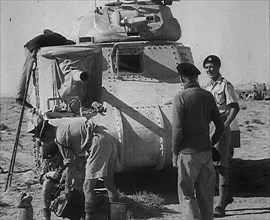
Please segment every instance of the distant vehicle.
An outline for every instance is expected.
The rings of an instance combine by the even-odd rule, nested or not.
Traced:
[[[114,138],[117,145],[122,171],[128,171],[135,168],[150,167],[159,170],[165,166],[171,164],[171,126],[173,99],[175,95],[182,87],[176,67],[179,63],[186,62],[193,63],[191,49],[178,42],[181,36],[181,29],[179,23],[173,16],[169,7],[174,0],[153,0],[141,1],[135,0],[133,1],[121,1],[111,2],[99,7],[78,19],[74,32],[76,36],[76,45],[71,45],[48,47],[44,47],[38,52],[36,68],[32,79],[34,87],[30,95],[31,103],[35,107],[35,111],[29,114],[29,120],[35,114],[44,119],[48,119],[50,123],[57,126],[72,120],[81,120],[88,119],[105,128]],[[240,133],[236,122],[232,144],[235,148],[240,146]],[[40,161],[40,153],[42,146],[37,141],[37,161]]]
[[[239,98],[243,100],[270,100],[270,92],[269,88],[267,91],[266,85],[264,83],[262,84],[257,84],[257,87],[254,83],[253,88],[254,89],[249,89],[243,90],[239,92]]]

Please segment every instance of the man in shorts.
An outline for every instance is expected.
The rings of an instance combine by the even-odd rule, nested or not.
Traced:
[[[213,95],[224,123],[225,129],[223,134],[219,141],[214,147],[219,151],[221,157],[219,162],[215,163],[215,167],[218,174],[219,194],[218,200],[216,206],[214,210],[214,217],[224,217],[226,205],[233,202],[233,199],[228,193],[229,176],[228,173],[228,164],[230,149],[231,134],[230,125],[235,118],[239,111],[239,106],[236,94],[234,88],[231,83],[222,76],[220,72],[221,62],[219,58],[215,55],[210,55],[205,58],[203,63],[203,67],[205,68],[210,80],[209,84],[207,85],[206,90],[210,91]]]
[[[61,125],[57,127],[49,124],[47,120],[40,123],[35,130],[35,135],[41,139],[41,141],[49,143],[54,142],[57,144],[63,158],[63,162],[66,167],[65,192],[67,200],[72,199],[72,190],[76,185],[80,185],[77,175],[78,173],[76,166],[80,158],[84,158],[86,154],[88,155],[85,167],[85,175],[83,185],[83,190],[85,198],[85,220],[93,219],[93,215],[95,211],[95,186],[99,178],[103,178],[104,184],[107,189],[110,202],[118,201],[119,197],[113,178],[114,173],[118,170],[120,166],[117,154],[117,147],[113,138],[100,127],[85,119],[71,119],[70,122]]]

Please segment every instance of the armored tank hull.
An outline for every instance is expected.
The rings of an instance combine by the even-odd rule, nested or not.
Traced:
[[[171,127],[173,96],[182,88],[176,68],[177,64],[181,62],[193,62],[190,49],[179,43],[162,41],[158,42],[141,41],[115,44],[83,44],[71,46],[62,46],[41,48],[37,58],[36,86],[33,92],[31,103],[36,105],[39,113],[45,119],[49,119],[51,124],[58,126],[71,120],[80,120],[84,118],[91,120],[97,125],[105,127],[107,132],[113,136],[117,144],[122,170],[144,167],[152,167],[160,169],[171,163]],[[75,82],[74,77],[69,76],[73,70],[66,75],[63,70],[68,68],[83,72],[90,72],[89,79],[85,81],[79,80]],[[92,102],[101,103],[106,112],[100,113],[93,113]],[[72,110],[69,102],[74,98],[80,101],[79,110]],[[118,72],[116,69],[113,55],[119,57]],[[135,68],[137,72],[126,71],[127,68]],[[118,47],[117,55],[112,54],[116,47]],[[82,60],[82,53],[86,58]],[[36,96],[37,90],[40,95]],[[132,63],[136,61],[136,66]]]
[[[180,26],[175,18],[173,18],[169,8],[163,1],[145,1],[141,3],[137,1],[132,1],[127,4],[119,1],[99,8],[78,20],[78,24],[75,29],[77,44],[73,45],[47,47],[41,48],[37,55],[37,67],[34,72],[33,85],[30,95],[31,104],[36,108],[33,114],[37,114],[44,119],[48,119],[51,124],[58,126],[71,120],[91,120],[96,124],[103,127],[114,139],[117,145],[121,171],[128,171],[135,168],[150,167],[161,169],[166,165],[171,165],[171,132],[173,99],[176,93],[181,90],[182,86],[176,67],[181,62],[193,63],[191,49],[176,41],[181,37],[181,31]],[[97,110],[96,106],[102,106],[102,111]],[[167,30],[173,30],[166,35]]]

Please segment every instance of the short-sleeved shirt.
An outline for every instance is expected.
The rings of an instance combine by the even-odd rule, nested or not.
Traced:
[[[88,154],[86,165],[86,169],[85,176],[86,179],[93,179],[106,176],[120,169],[120,164],[118,160],[117,146],[113,139],[110,135],[105,132],[103,128],[96,125],[90,121],[82,119],[83,120],[77,120],[61,126],[57,128],[56,137],[55,141],[60,147],[62,155],[64,159],[64,165],[72,164],[76,164],[78,160],[77,159],[84,156],[84,155]]]
[[[64,164],[73,163],[76,159],[79,156],[85,154],[85,150],[89,150],[87,149],[90,148],[92,141],[94,125],[91,121],[88,121],[83,119],[81,120],[76,120],[69,123],[63,125],[57,128],[56,137],[55,142],[63,148],[66,149],[63,154],[65,154],[66,155],[62,155],[64,159]]]
[[[211,81],[206,87],[206,90],[211,92],[212,93],[214,97],[220,113],[223,116],[227,116],[228,112],[228,106],[233,103],[238,103],[237,95],[236,94],[234,88],[231,83],[221,76],[215,81]]]

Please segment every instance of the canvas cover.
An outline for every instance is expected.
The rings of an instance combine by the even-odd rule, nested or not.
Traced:
[[[84,46],[80,45],[80,46],[73,45],[71,46],[66,46],[46,47],[41,49],[38,55],[37,63],[38,77],[38,84],[36,90],[38,91],[37,98],[39,101],[39,108],[46,111],[48,107],[48,98],[57,98],[78,97],[81,102],[85,104],[92,102],[97,97],[101,84],[102,71],[101,70],[102,61],[101,57],[101,47],[91,45]]]

